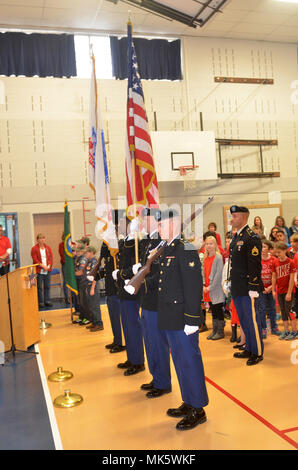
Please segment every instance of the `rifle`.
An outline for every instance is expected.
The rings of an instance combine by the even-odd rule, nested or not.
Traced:
[[[124,288],[127,292],[134,294],[137,294],[145,278],[150,272],[152,263],[162,254],[164,250],[167,243],[165,240],[162,240],[156,248],[151,251],[146,261],[145,265],[141,268],[139,270],[132,278]],[[134,289],[134,291],[130,290],[131,289],[126,289],[128,286],[132,286]]]
[[[155,249],[151,251],[144,266],[137,272],[127,284],[124,289],[132,295],[137,294],[145,278],[150,272],[152,263],[162,254],[164,250],[167,243],[164,239],[159,244]],[[212,195],[200,208],[193,212],[189,218],[185,222],[181,224],[181,232],[183,232],[188,225],[203,211],[204,207],[211,202],[215,198]],[[128,286],[131,286],[135,289],[129,289]]]

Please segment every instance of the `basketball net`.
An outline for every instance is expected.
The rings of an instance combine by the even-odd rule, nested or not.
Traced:
[[[180,166],[179,168],[180,176],[182,176],[184,184],[184,189],[185,191],[195,189],[197,184],[196,181],[196,171],[198,167],[198,165],[191,165],[187,166]]]

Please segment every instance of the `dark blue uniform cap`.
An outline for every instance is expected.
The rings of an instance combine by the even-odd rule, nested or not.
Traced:
[[[234,205],[230,207],[230,212],[231,214],[239,212],[244,213],[249,213],[249,212],[248,208],[247,208],[243,206],[240,206]]]
[[[161,211],[159,210],[155,215],[155,219],[159,222],[163,220],[164,220],[176,217],[180,217],[180,212],[175,209],[166,209],[168,210]]]

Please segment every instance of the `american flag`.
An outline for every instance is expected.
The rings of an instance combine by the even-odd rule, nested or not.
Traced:
[[[134,44],[132,38],[132,25],[128,22],[128,90],[127,113],[127,138],[126,161],[127,191],[127,196],[128,214],[130,214],[133,204],[137,205],[156,206],[159,204],[159,197],[158,186],[154,164],[152,147],[147,116],[144,101],[144,97],[138,67]]]

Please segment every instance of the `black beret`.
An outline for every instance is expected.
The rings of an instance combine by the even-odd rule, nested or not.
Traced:
[[[175,209],[169,209],[162,211],[158,211],[155,215],[156,220],[159,222],[162,220],[170,219],[171,218],[176,217],[180,217],[180,212]]]
[[[230,207],[230,212],[231,214],[239,212],[244,213],[249,213],[249,212],[248,208],[247,208],[243,206],[240,206],[234,205]]]

